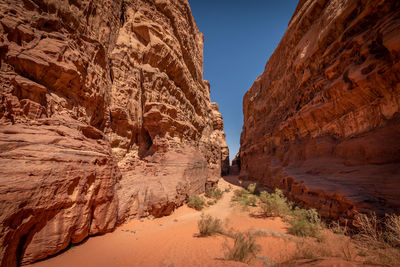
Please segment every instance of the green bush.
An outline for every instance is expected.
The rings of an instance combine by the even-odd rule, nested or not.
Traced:
[[[306,237],[318,237],[319,232],[323,227],[321,220],[316,210],[314,209],[307,210],[305,209],[295,208],[297,209],[293,210],[292,216],[289,220],[290,227],[288,229],[289,233],[297,236]]]
[[[205,200],[201,197],[197,195],[195,195],[190,197],[189,196],[188,203],[188,207],[198,210],[202,210],[204,208],[205,204]]]
[[[255,194],[257,185],[255,184],[257,183],[252,183],[254,184],[249,184],[247,188],[248,192],[251,194]]]
[[[234,191],[234,197],[232,198],[236,199],[244,196],[248,196],[250,193],[245,189],[237,189],[235,190]]]
[[[222,198],[223,194],[223,192],[219,189],[206,189],[205,192],[205,196],[209,198],[212,198],[218,200]]]
[[[261,192],[260,195],[261,207],[264,215],[269,216],[278,216],[283,218],[289,222],[290,226],[288,230],[291,234],[304,237],[308,236],[315,237],[320,237],[319,234],[320,231],[323,227],[320,217],[315,209],[308,210],[304,209],[301,209],[297,207],[293,210],[293,204],[289,202],[283,194],[281,190],[276,189],[274,193],[269,193],[265,191]]]
[[[288,202],[286,198],[283,194],[281,190],[277,189],[276,189],[274,193],[269,193],[263,190],[260,194],[261,207],[263,212],[265,216],[279,216],[284,217],[290,214],[292,208],[292,204]]]
[[[199,236],[203,237],[208,236],[210,236],[216,234],[221,234],[223,233],[223,229],[222,224],[220,220],[209,215],[207,215],[201,214],[201,218],[198,222]]]
[[[238,261],[246,263],[250,262],[252,259],[256,257],[256,253],[260,251],[261,249],[260,245],[256,244],[255,240],[256,234],[249,232],[238,232],[233,235],[234,243],[232,248],[226,244],[225,245],[226,252],[225,255],[226,259],[231,260]]]
[[[232,199],[232,200],[244,208],[246,208],[249,206],[256,206],[256,197],[250,195],[250,192],[244,189],[238,189],[234,191],[234,195]]]

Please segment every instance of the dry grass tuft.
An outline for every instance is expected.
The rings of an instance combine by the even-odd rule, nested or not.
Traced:
[[[227,260],[239,261],[241,262],[248,263],[257,256],[256,254],[261,250],[261,246],[256,243],[256,234],[249,231],[247,232],[238,232],[233,235],[233,239],[234,243],[232,247],[225,242],[224,247],[226,251],[225,256]]]
[[[187,202],[188,207],[198,210],[202,210],[206,204],[204,199],[201,197],[197,195],[195,195],[188,198],[188,204]]]
[[[202,237],[211,236],[217,234],[223,234],[224,230],[221,221],[217,218],[213,218],[213,217],[209,215],[201,214],[201,218],[198,222],[199,236]]]
[[[359,231],[354,237],[357,243],[363,250],[362,252],[365,257],[365,263],[378,264],[390,266],[400,266],[400,216],[395,214],[387,215],[384,219],[380,220],[375,214],[365,215],[367,214],[357,214],[353,223]]]
[[[347,224],[348,222],[346,218],[344,226],[343,224],[342,226],[339,221],[334,221],[330,224],[329,228],[333,233],[341,235],[347,235],[348,233],[348,229]]]
[[[391,246],[395,248],[400,248],[400,215],[397,215],[393,214],[386,217],[385,226],[386,226],[385,237],[386,242]]]

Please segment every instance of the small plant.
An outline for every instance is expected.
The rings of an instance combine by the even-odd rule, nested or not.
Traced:
[[[386,229],[385,234],[385,239],[387,243],[391,246],[396,248],[400,248],[400,215],[391,214],[393,215],[388,215],[386,216],[385,225]]]
[[[391,266],[400,266],[400,251],[399,247],[400,233],[400,216],[396,215],[387,215],[384,219],[380,219],[373,213],[369,215],[363,214],[357,214],[354,219],[353,224],[357,228],[358,232],[354,237],[358,245],[363,249],[363,253],[365,253],[367,262],[375,264]]]
[[[354,237],[360,241],[378,247],[382,247],[384,244],[384,234],[382,230],[379,226],[380,222],[374,213],[369,216],[365,214],[356,214],[353,222],[354,226],[358,229],[358,234]]]
[[[224,232],[223,229],[222,224],[220,220],[209,215],[201,214],[201,218],[198,222],[199,236],[203,237],[207,236],[211,236],[217,234],[221,234]]]
[[[260,200],[262,203],[261,207],[263,212],[265,216],[279,216],[284,217],[290,214],[292,208],[292,204],[288,202],[286,198],[283,194],[281,190],[277,189],[276,189],[274,193],[269,193],[263,190],[260,194]]]
[[[321,220],[316,210],[314,209],[307,210],[305,209],[296,208],[293,212],[292,219],[291,217],[288,221],[290,225],[288,229],[289,233],[297,236],[306,237],[318,237],[319,232],[323,227]]]
[[[219,189],[206,189],[205,192],[205,196],[208,198],[212,198],[218,200],[222,198],[223,194],[223,192]]]
[[[232,187],[230,184],[227,188],[225,188],[224,192],[229,193],[231,191]]]
[[[255,194],[257,185],[255,184],[257,183],[252,183],[254,184],[249,184],[247,188],[248,192],[251,194]]]
[[[248,209],[248,206],[256,206],[256,202],[257,200],[255,196],[250,195],[249,191],[248,191],[244,189],[238,189],[234,191],[234,195],[232,199],[232,200],[241,206],[245,209]]]
[[[249,192],[245,189],[238,189],[234,190],[234,197],[232,198],[236,199],[241,197],[248,196],[249,194]]]
[[[345,220],[345,224],[343,227],[339,222],[332,222],[329,228],[331,229],[333,233],[341,235],[346,235],[348,233],[347,224],[347,219]]]
[[[188,207],[198,210],[202,210],[204,208],[205,204],[205,200],[201,197],[197,195],[192,195],[194,196],[189,197],[188,202]]]
[[[357,228],[359,232],[355,238],[365,243],[372,244],[377,247],[388,247],[400,248],[400,216],[394,214],[390,215],[386,215],[385,220],[380,220],[374,213],[369,216],[365,214],[357,214],[353,223]]]
[[[216,205],[216,200],[209,200],[208,202],[207,200],[207,205],[210,206],[214,205],[215,203]]]
[[[236,261],[247,263],[251,261],[261,249],[260,245],[256,244],[255,240],[256,234],[249,232],[238,232],[233,235],[234,243],[232,248],[226,244],[225,245],[226,252],[225,255],[226,259]]]
[[[329,245],[325,245],[317,244],[312,240],[308,239],[300,239],[296,244],[296,252],[293,256],[293,259],[311,259],[313,260],[318,259],[322,257],[330,257],[334,256],[334,253]]]

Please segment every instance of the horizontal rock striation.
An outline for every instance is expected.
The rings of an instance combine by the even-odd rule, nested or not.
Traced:
[[[108,232],[128,218],[167,215],[184,202],[187,196],[203,192],[206,187],[213,187],[229,162],[222,119],[217,103],[210,103],[210,84],[203,79],[203,36],[198,30],[186,0],[101,0],[61,0],[0,0],[0,211],[0,266],[9,266],[30,263],[61,251],[71,243],[78,243],[88,236]]]
[[[374,210],[380,214],[400,211],[400,30],[400,1],[301,0],[279,45],[266,64],[265,69],[245,95],[243,101],[244,123],[241,139],[240,157],[241,163],[241,176],[264,184],[271,188],[281,187],[290,198],[299,202],[305,206],[317,208],[323,216],[335,219],[352,215],[357,210],[361,211]]]

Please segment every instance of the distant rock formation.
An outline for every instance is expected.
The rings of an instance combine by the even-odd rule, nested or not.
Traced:
[[[71,243],[81,242],[87,236],[112,231],[118,224],[131,217],[168,215],[189,196],[203,192],[206,187],[213,187],[222,173],[226,172],[228,150],[225,140],[222,117],[218,110],[218,105],[210,102],[210,84],[203,79],[203,36],[198,30],[186,0],[104,0],[100,1],[0,0],[0,94],[0,266],[9,266],[30,263],[61,251]]]
[[[241,139],[240,157],[241,163],[241,176],[264,184],[272,189],[277,187],[283,189],[289,197],[308,207],[317,208],[323,216],[333,218],[351,216],[356,209],[360,211],[373,210],[381,214],[385,212],[400,212],[400,5],[400,1],[390,0],[377,1],[345,0],[301,0],[278,47],[268,61],[263,74],[259,76],[244,97],[244,123]]]
[[[235,156],[235,157],[232,161],[232,163],[230,167],[230,174],[237,175],[240,173],[240,153],[238,152]]]

